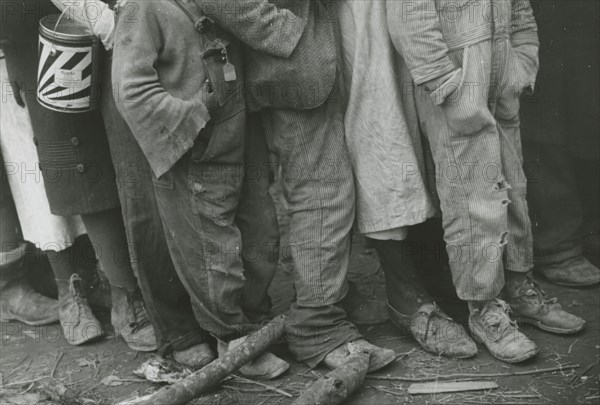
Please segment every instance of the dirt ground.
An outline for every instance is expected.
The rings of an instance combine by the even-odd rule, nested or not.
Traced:
[[[563,306],[587,320],[587,326],[580,334],[566,337],[548,334],[529,326],[522,326],[523,331],[539,345],[540,353],[535,359],[519,365],[509,365],[496,360],[480,347],[479,355],[473,359],[457,361],[431,355],[418,348],[417,343],[388,323],[360,328],[372,343],[395,350],[399,355],[397,361],[385,369],[368,377],[362,387],[347,403],[351,405],[377,405],[407,403],[422,404],[600,404],[599,367],[600,344],[599,287],[581,290],[559,287],[541,282],[549,295],[558,297]],[[1,323],[0,369],[1,375],[0,404],[26,404],[49,403],[78,404],[112,404],[124,399],[154,391],[159,386],[137,378],[131,372],[154,354],[132,352],[122,340],[109,332],[103,340],[78,347],[69,346],[64,339],[58,324],[42,327],[31,327],[16,323]],[[270,390],[263,386],[232,379],[224,381],[218,389],[190,403],[211,405],[244,404],[262,405],[289,404],[305,387],[326,370],[322,368],[311,370],[291,359],[284,347],[274,347],[274,352],[291,362],[292,367],[283,377],[265,383],[284,391],[290,396]],[[376,256],[358,236],[354,241],[350,279],[356,282],[363,297],[384,300],[383,276]],[[429,395],[410,395],[406,392],[411,380],[424,381],[458,373],[469,374],[462,379],[495,381],[499,387],[490,391]],[[292,278],[289,260],[284,257],[271,290],[275,314],[286,310],[293,295]],[[463,305],[441,298],[439,303],[455,318],[464,322],[466,313]],[[529,375],[506,375],[559,367],[558,371]],[[111,331],[109,313],[100,313],[99,317],[107,331]],[[284,234],[286,220],[281,217]]]

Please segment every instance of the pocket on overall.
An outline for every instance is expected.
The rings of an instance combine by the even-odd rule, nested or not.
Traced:
[[[501,84],[502,88],[497,101],[495,113],[496,118],[502,120],[504,124],[511,124],[516,125],[519,121],[520,97],[525,89],[530,85],[527,75],[523,65],[523,62],[509,44],[508,49],[505,67],[505,80]]]
[[[491,116],[487,107],[487,97],[485,92],[482,88],[482,82],[485,75],[476,70],[482,68],[476,58],[472,60],[471,53],[477,51],[476,45],[466,47],[462,51],[462,58],[457,58],[460,62],[462,69],[462,76],[459,83],[454,91],[449,94],[441,105],[441,108],[447,120],[448,126],[459,136],[466,136],[478,133],[486,126],[490,124]]]

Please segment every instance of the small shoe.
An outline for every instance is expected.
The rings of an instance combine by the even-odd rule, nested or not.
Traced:
[[[211,363],[216,358],[213,351],[208,343],[201,343],[179,351],[173,351],[171,355],[176,362],[184,366],[194,369],[199,369]]]
[[[587,287],[600,283],[600,269],[587,260],[587,259],[580,255],[555,264],[541,266],[536,269],[536,273],[541,275],[549,281],[555,284],[570,287]]]
[[[573,334],[582,330],[585,325],[585,321],[578,317],[563,310],[556,298],[547,299],[545,292],[531,278],[526,277],[522,285],[514,291],[506,291],[506,299],[514,315],[514,319],[518,322],[533,325],[544,331],[559,334]]]
[[[62,327],[65,338],[70,345],[78,345],[95,340],[103,335],[103,330],[101,325],[92,312],[83,291],[81,284],[81,278],[76,274],[72,274],[69,280],[56,280],[58,289],[59,313],[60,322]]]
[[[483,308],[478,309],[470,308],[469,325],[474,340],[485,345],[491,355],[500,360],[509,363],[518,363],[534,357],[539,351],[536,344],[519,331],[515,322],[510,319],[508,314],[510,310],[509,306],[505,302],[498,298],[487,302]]]
[[[59,321],[59,305],[58,301],[47,297],[36,292],[27,282],[24,278],[20,278],[12,282],[2,289],[0,296],[0,321],[5,322],[16,320],[28,325],[45,325]]]
[[[270,380],[279,377],[289,369],[290,364],[269,352],[265,352],[257,358],[247,363],[239,369],[240,374],[251,379]],[[245,341],[246,337],[242,337],[228,343],[218,340],[218,348],[219,356],[224,355],[228,349],[236,347]]]
[[[473,357],[477,354],[477,347],[475,343],[468,335],[464,328],[438,308],[435,303],[424,304],[410,317],[402,314],[397,311],[388,303],[388,312],[393,324],[400,324],[403,330],[407,321],[410,325],[409,328],[412,335],[422,348],[431,353],[438,355],[443,355],[451,358],[462,359]]]
[[[157,343],[153,327],[147,315],[142,297],[139,289],[132,291],[128,291],[124,288],[111,286],[112,304],[111,317],[111,321],[116,334],[121,336],[132,350],[144,352],[153,351],[157,350]]]
[[[390,349],[382,348],[374,345],[364,339],[358,339],[352,342],[354,345],[358,346],[369,353],[369,367],[367,372],[369,373],[377,371],[392,363],[396,358],[396,352]],[[350,353],[348,349],[348,344],[343,345],[338,347],[331,352],[323,359],[323,363],[329,368],[334,369],[343,365],[346,361]]]

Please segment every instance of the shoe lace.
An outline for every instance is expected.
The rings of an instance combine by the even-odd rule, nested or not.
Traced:
[[[510,307],[504,300],[497,298],[488,303],[482,310],[481,315],[485,325],[496,329],[497,333],[497,339],[500,339],[504,335],[506,331],[517,327],[516,322],[510,319],[509,314],[511,311]]]
[[[82,293],[83,290],[81,285],[82,281],[81,277],[75,273],[70,276],[69,282],[69,291],[75,303],[76,303],[77,317],[80,318],[82,313],[84,317],[89,317],[93,316],[85,302],[85,297]]]
[[[543,311],[548,311],[553,305],[557,304],[557,297],[549,298],[546,296],[546,292],[541,288],[541,286],[532,279],[528,277],[521,288],[522,294],[527,298],[536,300],[539,305],[541,306]]]

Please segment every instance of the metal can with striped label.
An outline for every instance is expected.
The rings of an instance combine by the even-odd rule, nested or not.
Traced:
[[[37,98],[38,102],[45,107],[55,111],[74,113],[90,111],[96,108],[99,103],[100,69],[101,45],[88,26],[61,15],[49,15],[40,20],[40,30],[38,60],[38,75]]]

